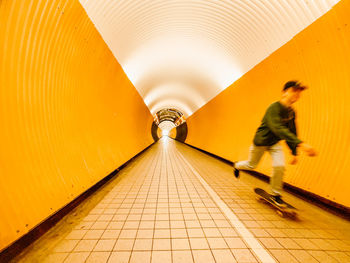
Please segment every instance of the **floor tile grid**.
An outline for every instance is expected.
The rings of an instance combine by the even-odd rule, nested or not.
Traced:
[[[156,209],[157,209],[156,214],[158,214],[157,212],[159,212],[158,209],[160,209],[158,208],[163,209],[158,206],[162,203],[160,201],[160,197],[164,197],[165,192],[160,190],[160,186],[162,181],[161,175],[159,179],[158,180],[158,184],[159,182],[157,192],[158,193],[157,198],[157,204]],[[163,167],[163,170],[161,170],[160,174],[164,173],[164,167],[163,165],[160,167]],[[156,226],[156,222],[154,219],[153,224],[154,229]],[[153,235],[156,233],[154,231]],[[153,236],[153,238],[157,237],[155,236]],[[145,260],[145,259],[146,258],[142,259]],[[153,246],[154,248],[154,243]]]
[[[284,257],[285,259],[288,258],[286,255],[286,253],[284,253]],[[291,261],[292,259],[292,257],[291,259],[289,254],[289,258]],[[279,247],[277,244],[277,249]],[[275,255],[276,255],[276,253],[272,253]],[[248,226],[249,228],[249,225]]]
[[[130,190],[133,189],[132,185],[127,185],[123,184],[123,178],[120,183],[120,186],[114,187],[112,191],[109,193],[113,193],[114,194],[110,194],[104,199],[101,202],[96,208],[92,210],[90,215],[93,215],[97,213],[103,213],[103,210],[99,211],[101,210],[95,211],[98,209],[103,209],[103,204],[109,204],[113,203],[114,198],[114,197],[118,197],[121,206],[130,196],[128,196],[128,193],[130,193]],[[74,259],[74,261],[79,260],[74,256],[76,255],[70,255],[70,257],[68,256],[66,261],[69,263],[70,259]],[[126,221],[125,220],[123,225],[121,225],[121,229],[119,233],[119,235],[115,236],[115,243],[119,238],[119,236],[123,229],[123,227]],[[137,166],[139,167],[135,166],[133,171],[137,173],[140,168],[140,171],[142,167],[141,165]],[[74,248],[77,253],[81,252],[83,251],[76,251],[78,245]],[[155,157],[153,158],[154,162],[158,160],[155,155]],[[97,241],[92,249],[93,250],[94,250],[97,244]],[[150,165],[149,167],[150,171],[152,169],[152,165]],[[131,205],[134,203],[130,203],[127,205],[131,207]],[[91,226],[90,230],[94,228],[94,224],[93,226]],[[105,233],[107,229],[101,230]],[[93,252],[90,251],[90,256]],[[83,256],[79,258],[83,259]],[[113,199],[109,199],[112,197]],[[96,220],[95,225],[97,221]],[[102,236],[103,238],[103,233]],[[100,240],[102,239],[97,239]]]
[[[47,258],[47,262],[84,262],[160,262],[221,262],[232,262],[253,262],[257,261],[232,227],[228,225],[226,219],[198,180],[176,154],[180,151],[229,206],[237,213],[242,221],[279,262],[349,262],[350,254],[348,250],[347,235],[343,232],[347,225],[340,220],[334,220],[339,226],[330,228],[332,217],[312,225],[312,216],[308,216],[301,227],[299,222],[287,221],[276,216],[270,208],[256,202],[252,197],[252,183],[244,181],[244,177],[238,181],[234,181],[231,172],[223,163],[181,144],[172,141],[166,148],[159,142],[121,171],[113,183],[114,187],[106,186],[109,192],[65,238],[66,243],[64,249],[70,252],[53,253]],[[31,260],[22,262],[44,262],[36,255]],[[119,240],[124,247],[128,245],[127,249],[118,250],[117,245]],[[77,244],[82,240],[87,240],[84,244]],[[244,248],[230,248],[241,246],[243,242]],[[87,231],[95,231],[88,236]],[[188,239],[188,243],[179,242]],[[344,241],[338,237],[345,237]],[[205,242],[191,242],[200,240]],[[162,234],[156,237],[156,233]]]
[[[155,172],[152,178],[148,178],[149,176],[150,175],[146,175],[147,180],[151,181],[150,182],[150,187],[148,192],[148,196],[149,196],[151,191],[153,194],[155,190],[157,190],[157,194],[159,191],[159,182],[160,180],[158,175],[156,175],[158,169],[159,164],[158,163],[155,169]],[[138,259],[137,254],[142,255],[143,252],[138,249],[135,248],[136,243],[134,243],[132,249],[131,261],[134,261]],[[155,203],[156,207],[152,209],[155,211],[148,213],[144,213],[144,215],[149,215],[156,214],[157,205],[158,198],[158,194],[157,195],[152,194],[151,198]],[[141,229],[139,225],[137,235],[138,235],[142,229],[147,230],[147,229],[151,229],[154,235],[155,220],[152,220],[148,222],[152,224],[152,226],[147,226]],[[150,258],[150,253],[146,254],[148,255],[143,254],[143,256],[146,256],[149,260]],[[142,261],[146,262],[146,258],[141,257]],[[159,178],[155,181],[154,178]],[[134,257],[133,259],[133,255],[137,255]],[[145,251],[150,250],[149,248]],[[153,246],[153,243],[150,245]],[[148,197],[147,200],[149,200]],[[146,210],[142,211],[145,212],[145,211]],[[146,249],[141,249],[144,250]]]
[[[133,183],[125,183],[125,177],[128,176],[131,180],[135,177],[134,175],[138,167],[136,166],[133,173],[127,173],[125,172],[120,175],[121,179],[122,179],[110,192],[100,204],[96,206],[96,209],[105,209],[108,205],[107,204],[111,205],[114,204],[118,204],[120,205],[115,208],[120,208],[124,206],[128,203],[127,200],[131,198],[134,198],[136,196],[131,196],[130,189],[134,188],[135,186],[135,182]],[[100,210],[99,213],[104,212]]]
[[[239,236],[240,239],[239,240],[241,244],[244,244],[244,248],[243,250],[241,246],[240,249],[241,250],[237,250],[233,251],[235,256],[236,257],[238,261],[244,261],[255,262],[259,261],[260,262],[258,257],[254,254],[252,249],[248,248],[249,247],[248,244],[246,244],[243,238]],[[230,225],[231,228],[235,229],[236,228],[232,225],[231,225],[229,221],[228,222],[226,217],[225,217],[227,224]],[[202,165],[206,166],[205,165],[204,162]],[[213,175],[214,173],[210,174]]]
[[[98,215],[104,211],[100,209],[95,207],[90,213],[88,216],[97,215]],[[97,222],[97,218],[95,216],[95,221],[94,221],[91,223],[95,223],[90,225],[92,225],[89,229],[90,230],[95,227],[92,226]],[[74,259],[75,262],[78,259],[73,256],[75,255],[71,255],[71,259]],[[93,237],[94,238],[100,238],[102,235],[102,233],[101,234],[101,235]],[[120,175],[122,178],[125,173],[124,174],[122,173],[126,171],[124,170]],[[66,261],[68,261],[70,260],[69,255],[67,255],[68,257]],[[76,249],[77,245],[71,250]],[[97,207],[102,207],[101,205],[97,205]],[[102,201],[102,203],[105,203],[107,201]],[[126,197],[127,196],[124,196],[124,200]],[[105,230],[100,230],[102,232],[104,231]],[[78,253],[82,253],[80,252],[75,252]],[[99,231],[99,230],[95,230],[95,231]],[[93,249],[92,247],[91,249]],[[83,258],[82,256],[81,258]],[[112,191],[113,193],[113,190]],[[83,238],[84,240],[84,237]]]
[[[132,213],[133,209],[142,209],[143,207],[138,201],[138,196],[143,189],[137,185],[137,182],[134,178],[134,182],[131,184],[126,184],[122,191],[120,191],[117,186],[114,190],[118,199],[119,199],[121,209],[125,209],[123,214],[115,213],[120,215],[116,219],[122,220],[123,223],[117,228],[121,228],[113,249],[115,251],[116,249],[118,240],[121,240],[121,235],[127,231],[137,231],[133,229],[138,227],[139,223],[140,222],[136,220],[140,217]],[[131,222],[134,223],[133,226],[126,227],[126,223],[127,224]],[[114,258],[116,252],[113,252],[110,259]],[[133,176],[130,174],[128,179],[132,179]],[[137,170],[133,172],[136,172],[136,176],[138,176]],[[131,255],[127,254],[128,258]],[[121,215],[125,215],[122,218]],[[150,165],[151,170],[152,165]]]
[[[215,178],[215,182],[211,179],[213,178],[212,174],[219,174],[221,178],[223,174],[228,174],[227,169],[223,171],[218,172],[217,159],[216,162],[216,166],[211,169],[207,166],[203,166],[203,161],[197,156],[194,158],[189,158],[191,162],[196,168],[200,170],[204,177],[216,191],[218,193],[222,196],[222,192],[226,192],[227,189],[223,189],[219,186],[226,185],[232,185],[233,183],[234,179],[232,175],[226,176],[226,180],[222,180]],[[276,227],[282,231],[285,229],[291,229],[296,228],[300,231],[288,231],[291,232],[296,232],[300,234],[290,233],[287,237],[291,235],[295,237],[303,237],[302,233],[305,229],[296,222],[289,222],[283,219],[278,218],[276,214],[268,213],[267,219],[271,222],[271,218],[275,220],[275,224],[269,227]],[[344,249],[337,252],[341,252],[342,258],[346,258],[348,250],[348,243],[341,242],[338,246],[327,244],[327,242],[323,244],[325,249],[330,247],[333,251],[339,249],[339,245]],[[323,235],[329,238],[333,236],[321,229],[316,230],[323,233]],[[318,239],[313,242],[318,249],[317,245],[320,245],[320,239]],[[310,223],[306,225],[305,223],[306,227],[315,228],[314,224]],[[241,183],[239,181],[235,181],[234,183],[239,185]],[[252,226],[245,224],[249,227],[254,227],[258,226],[256,224]],[[179,146],[178,148],[183,151],[183,147]],[[186,154],[193,156],[193,152]],[[197,153],[196,155],[204,155],[201,153]],[[327,251],[328,255],[330,252],[332,255],[332,251]],[[205,163],[208,163],[208,160],[205,160]],[[222,198],[226,201],[228,198]],[[288,242],[291,243],[296,244],[296,242]],[[235,190],[236,190],[234,186],[231,187]],[[261,225],[262,228],[267,226]],[[207,159],[207,155],[206,157],[201,159]],[[264,209],[260,211],[267,211]],[[310,230],[308,231],[309,235],[310,235]],[[297,247],[301,248],[300,246],[296,245]],[[252,191],[251,188],[250,186],[250,191]],[[271,210],[273,209],[267,208]],[[251,216],[252,214],[248,215]],[[280,247],[284,248],[283,246]],[[279,245],[276,246],[279,247]]]
[[[236,209],[234,210],[237,215],[240,216],[240,213],[237,213],[237,210],[240,210],[238,209]],[[243,222],[245,218],[243,217],[244,218],[240,217],[240,218]],[[222,184],[222,182],[218,182],[218,184]],[[244,209],[240,209],[242,211],[238,211],[240,212],[244,211],[243,210]],[[223,191],[220,191],[221,194]],[[250,227],[248,224],[247,227]],[[211,173],[209,174],[213,174],[215,173]],[[249,219],[250,219],[248,215],[247,215]]]
[[[91,201],[96,195],[88,199],[82,204],[63,219],[51,230],[33,244],[34,249],[34,253],[27,253],[29,256],[24,255],[14,259],[13,262],[62,262],[76,246],[79,241],[84,238],[84,236],[91,226],[97,219],[97,217],[83,221],[84,217],[80,217],[81,222],[76,226],[74,222],[80,219],[76,217],[79,213],[86,214],[80,207],[84,209],[95,210],[96,206],[91,209],[91,205],[86,205],[85,202],[90,203]],[[114,178],[98,191],[106,195],[105,193],[111,190],[111,184],[116,184],[123,175],[127,168],[121,171],[118,175],[119,177]],[[77,252],[80,256],[81,260],[89,255],[87,252]],[[60,247],[64,242],[68,242],[61,247],[62,251],[55,253],[55,248]],[[53,243],[57,243],[56,247],[49,247]],[[49,237],[51,236],[56,237],[57,242]],[[62,234],[62,230],[65,231],[70,230],[66,234]],[[62,228],[62,224],[66,224],[63,229]],[[93,221],[90,225],[88,221]],[[68,226],[73,224],[72,228]],[[48,256],[49,252],[53,253]],[[64,240],[59,244],[60,240]],[[62,252],[66,250],[70,252]],[[85,217],[91,216],[90,214]],[[39,247],[41,242],[41,248]]]
[[[210,247],[212,252],[215,248],[226,249],[230,247],[236,247],[230,251],[232,256],[237,258],[236,259],[240,262],[242,258],[241,257],[242,253],[238,252],[244,252],[244,259],[248,259],[250,263],[251,262],[255,262],[259,261],[250,250],[249,251],[243,239],[239,238],[237,232],[236,233],[235,243],[233,246],[226,241],[229,239],[225,239],[221,233],[221,239],[219,239],[223,241],[217,248],[214,243],[213,248],[209,241],[208,241],[208,237],[206,237]],[[173,157],[174,160],[179,164],[180,170],[188,176],[194,184],[201,185],[195,188],[198,189],[202,189],[202,192],[205,193],[206,197],[211,200],[210,204],[205,206],[209,209],[215,207],[220,213],[224,219],[225,227],[230,229],[234,231],[234,226],[231,225],[225,216],[221,211],[216,205],[209,195],[195,176],[186,165],[175,151]],[[218,228],[220,227],[212,217],[214,223],[213,227]],[[202,230],[203,228],[202,222],[201,224]],[[234,251],[236,253],[231,253]]]
[[[165,219],[170,217],[166,212],[166,210],[169,214],[168,206],[169,208],[168,184],[166,160],[166,150],[161,150],[162,155],[161,156],[161,161],[159,174],[158,179],[157,195],[156,206],[156,210],[155,212],[156,216],[154,220],[154,227],[155,231],[153,233],[152,240],[152,253],[150,259],[151,261],[156,262],[158,254],[153,251],[158,250],[164,250],[168,256],[166,262],[171,261],[171,255],[169,256],[169,250],[171,250],[171,247],[169,249],[169,242],[165,242],[168,240],[166,235],[164,240],[162,242],[161,236],[158,236],[159,233],[163,233],[161,224],[156,222],[162,222],[161,220],[157,221],[157,219]],[[165,223],[163,227],[167,227]],[[161,187],[167,187],[165,192],[165,188]],[[166,222],[168,220],[163,220]],[[168,227],[170,228],[170,224]],[[170,230],[169,233],[170,235]],[[171,242],[170,245],[171,246]]]
[[[185,228],[187,236],[188,243],[190,248],[193,260],[196,261],[196,256],[199,256],[192,250],[200,248],[206,253],[208,252],[209,244],[207,240],[201,239],[197,239],[199,240],[194,239],[195,233],[194,235],[191,233],[192,229],[203,229],[201,228],[190,228],[191,224],[190,225],[190,220],[186,221],[185,215],[187,214],[185,209],[192,208],[194,213],[195,211],[192,203],[190,208],[188,205],[184,206],[184,202],[181,202],[181,209],[184,216]],[[172,170],[173,174],[182,179],[183,182],[187,181],[187,183],[182,185],[186,191],[189,200],[191,198],[190,194],[194,187],[192,185],[191,190],[188,189],[190,184],[188,176],[181,171],[182,164],[177,163],[174,157],[174,152],[172,151],[168,158],[172,160],[171,165]],[[213,259],[214,256],[211,252],[207,257],[208,262]],[[194,219],[192,223],[199,221],[197,214],[196,216],[189,219]],[[177,189],[179,190],[178,184]],[[197,226],[193,224],[192,226]],[[193,237],[193,239],[190,238]],[[201,225],[196,225],[199,226]],[[198,237],[198,232],[197,235]]]
[[[168,167],[167,173],[171,180],[170,180],[173,184],[172,191],[177,197],[179,201],[178,206],[179,210],[177,210],[179,213],[175,219],[181,219],[177,221],[181,224],[181,228],[177,229],[178,231],[174,228],[171,227],[171,231],[170,236],[171,240],[172,256],[174,262],[178,261],[176,255],[181,252],[187,256],[186,262],[192,262],[195,260],[193,254],[191,250],[191,245],[189,241],[189,234],[187,228],[186,219],[184,215],[184,209],[188,208],[188,206],[184,204],[190,199],[188,189],[187,191],[186,184],[187,178],[185,178],[176,171],[177,167],[174,166],[173,160],[171,156],[172,154],[172,150],[168,149],[167,161]]]
[[[185,262],[195,262],[196,258],[196,254],[192,250],[192,245],[190,241],[189,225],[193,226],[196,221],[195,218],[191,217],[190,218],[186,215],[191,215],[191,212],[193,212],[193,207],[191,203],[191,196],[189,191],[187,187],[188,183],[188,178],[179,173],[172,157],[173,151],[170,147],[168,155],[168,174],[174,184],[173,192],[179,197],[179,211],[182,216],[175,219],[182,219],[179,221],[173,221],[176,222],[181,223],[181,228],[177,229],[171,228],[171,240],[172,246],[173,262],[183,262],[181,255],[186,255]]]
[[[150,230],[152,233],[152,237],[154,237],[155,222],[155,218],[158,200],[159,184],[160,179],[159,178],[160,173],[159,171],[162,163],[163,153],[158,153],[157,163],[154,168],[154,171],[152,175],[145,173],[145,181],[149,181],[149,188],[147,193],[147,197],[142,215],[145,219],[147,214],[151,220],[141,220],[136,233],[130,257],[130,262],[149,262],[151,259],[151,250],[153,246],[153,239],[148,239],[138,238],[140,233],[142,233],[142,230]],[[141,226],[141,222],[147,222],[147,225]],[[157,194],[153,193],[157,190]],[[145,207],[148,203],[147,208]]]
[[[172,161],[168,158],[166,158],[166,163],[164,171],[163,169],[163,174],[166,174],[167,198],[167,205],[169,209],[170,205],[170,193],[172,193],[174,197],[178,197],[174,200],[178,199],[179,201],[177,206],[176,204],[172,207],[173,209],[180,208],[180,211],[177,210],[177,213],[182,212],[181,209],[181,202],[182,198],[180,198],[180,196],[176,188],[175,187],[177,195],[176,194],[175,196],[173,191],[170,192],[169,183],[170,171],[168,170],[169,164]],[[176,259],[175,254],[176,256],[176,252],[172,253],[172,246],[173,242],[170,242],[168,247],[166,247],[170,249],[167,251],[171,256],[170,255],[170,260],[168,259],[171,263],[171,259],[172,257],[175,261]],[[161,236],[166,239],[163,240],[169,241],[172,240],[170,230],[168,234],[169,235]],[[160,187],[158,192],[159,196],[165,197],[165,191]],[[189,259],[190,262],[192,262],[192,255]],[[170,211],[168,208],[168,215],[170,215]],[[171,180],[172,183],[175,183],[175,180]],[[156,238],[156,236],[154,236],[154,241]],[[183,182],[181,182],[181,185],[183,185]],[[183,218],[182,214],[181,213],[181,219],[182,217]],[[171,231],[171,226],[169,226]],[[170,216],[167,217],[170,219]],[[176,219],[180,219],[180,218],[176,218]],[[162,185],[165,186],[165,185],[166,184]]]
[[[315,229],[315,224],[318,225],[322,226],[316,231],[323,231],[321,232],[326,233],[327,232],[322,229],[322,227],[326,227],[326,230],[329,225],[329,224],[333,224],[336,226],[338,223],[342,224],[342,222],[346,222],[344,223],[343,224],[346,229],[350,228],[349,227],[349,222],[340,218],[336,217],[332,215],[329,215],[329,217],[326,221],[326,223],[319,221],[305,222],[305,220],[304,220],[302,228],[305,228],[304,225],[311,229]],[[303,205],[308,205],[303,201],[299,199],[295,198],[294,197],[293,202],[294,204],[294,199],[296,200]],[[225,176],[227,180],[227,170],[226,168],[224,172],[224,169],[222,174],[221,172],[220,175]],[[335,238],[333,234],[331,233],[327,233],[326,235],[330,238]],[[232,185],[232,175],[230,174],[228,178],[230,179]],[[318,211],[323,211],[318,208],[314,208],[313,210]],[[350,234],[349,234],[345,236],[347,237],[345,238],[350,238]],[[198,159],[196,158],[190,161],[195,161]],[[216,168],[220,170],[220,167]],[[335,220],[336,224],[334,224],[334,220]],[[296,227],[299,224],[295,224]],[[292,195],[291,198],[293,198]],[[313,207],[310,205],[309,205],[309,206]],[[216,161],[218,160],[213,160]],[[337,233],[340,234],[342,233]]]

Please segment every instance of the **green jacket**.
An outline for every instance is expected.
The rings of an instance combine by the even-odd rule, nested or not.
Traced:
[[[256,146],[271,146],[275,144],[281,140],[285,140],[287,144],[291,150],[293,155],[297,155],[297,145],[303,141],[297,138],[297,134],[295,122],[295,112],[292,107],[287,107],[283,105],[278,101],[269,106],[262,120],[260,127],[258,128],[253,141]]]

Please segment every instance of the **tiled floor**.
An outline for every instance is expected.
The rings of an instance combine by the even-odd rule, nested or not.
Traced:
[[[244,173],[240,180],[234,179],[230,166],[189,147],[169,139],[162,139],[121,171],[119,175],[67,216],[56,226],[19,256],[14,262],[159,262],[289,262],[350,262],[350,222],[335,216],[288,194],[284,196],[299,209],[300,219],[296,221],[279,217],[276,212],[265,204],[256,201],[253,187],[257,186],[266,187],[265,183]],[[238,219],[232,220],[196,175],[197,172],[225,203]],[[271,257],[272,261],[257,255],[258,250],[263,250]]]

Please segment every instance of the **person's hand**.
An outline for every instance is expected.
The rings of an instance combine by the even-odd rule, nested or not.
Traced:
[[[298,146],[309,156],[316,156],[317,154],[316,150],[310,145],[309,145],[305,143],[302,143]]]
[[[294,154],[290,160],[289,164],[293,165],[297,164],[298,160],[297,156],[294,156]]]

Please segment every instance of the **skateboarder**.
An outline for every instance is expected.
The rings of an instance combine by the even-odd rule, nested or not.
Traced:
[[[278,205],[283,206],[283,201],[281,197],[281,193],[283,185],[283,178],[285,167],[284,155],[279,141],[285,140],[292,153],[292,157],[290,164],[297,164],[297,148],[302,150],[309,156],[315,156],[316,152],[315,149],[298,138],[295,123],[295,112],[291,106],[300,98],[301,92],[308,88],[297,81],[289,81],[283,86],[282,95],[280,100],[271,104],[268,108],[263,118],[260,126],[257,130],[254,138],[253,143],[250,147],[250,151],[248,160],[234,163],[234,175],[239,179],[239,170],[253,170],[258,164],[265,151],[269,152],[272,158],[273,171],[270,180],[270,188],[272,200]]]

